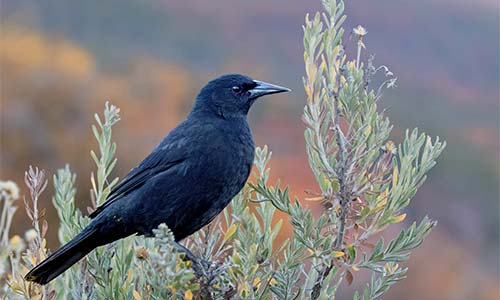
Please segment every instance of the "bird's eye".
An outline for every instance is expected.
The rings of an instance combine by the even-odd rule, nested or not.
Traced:
[[[241,88],[238,86],[233,86],[232,88],[233,92],[237,93],[241,91]]]

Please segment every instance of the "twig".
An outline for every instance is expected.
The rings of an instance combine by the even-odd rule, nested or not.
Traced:
[[[7,247],[8,243],[8,229],[9,229],[6,225],[7,214],[10,204],[10,199],[5,198],[4,204],[0,220],[0,227],[2,230],[0,237],[1,235],[1,245],[5,247]]]
[[[46,254],[46,251],[43,246],[43,241],[47,228],[45,219],[42,224],[42,228],[40,230],[40,217],[43,217],[44,213],[40,215],[38,205],[39,198],[41,194],[47,186],[48,182],[45,178],[45,170],[39,170],[37,166],[34,169],[31,165],[25,173],[25,183],[30,191],[32,208],[25,197],[24,199],[25,209],[32,222],[36,235],[36,236],[33,242],[33,249],[31,249],[35,257],[37,263],[41,262],[40,252]],[[39,289],[41,294],[41,299],[49,299],[49,295],[50,291],[48,285]],[[33,293],[34,286],[30,284],[30,294]]]
[[[311,300],[314,300],[319,298],[321,291],[322,287],[322,283],[324,279],[328,276],[331,271],[333,267],[333,261],[327,266],[325,265],[321,273],[321,274],[317,279],[311,293]]]
[[[27,213],[31,217],[32,223],[37,234],[37,235],[35,240],[38,248],[42,248],[42,237],[44,233],[40,229],[39,218],[38,201],[41,194],[47,186],[48,182],[45,178],[45,170],[39,170],[38,167],[34,168],[31,165],[25,173],[25,182],[30,191],[31,198],[33,206],[31,208],[26,199],[24,201]],[[37,260],[41,259],[38,252],[36,252]]]
[[[340,199],[341,212],[340,213],[339,228],[335,242],[334,247],[338,251],[342,245],[343,239],[347,208],[349,204],[346,173],[347,167],[347,157],[346,140],[340,127],[339,120],[340,116],[339,97],[341,89],[341,83],[340,79],[344,70],[340,66],[336,75],[336,81],[337,91],[333,90],[332,92],[333,100],[333,126],[336,136],[336,142],[339,149],[339,168],[338,172],[339,190],[338,194]],[[343,55],[342,47],[338,55]]]
[[[346,177],[347,163],[347,156],[346,139],[340,127],[339,121],[340,115],[339,98],[339,94],[341,90],[341,77],[344,71],[344,70],[341,66],[337,71],[335,79],[337,90],[334,89],[330,92],[333,99],[332,116],[333,120],[333,129],[336,135],[336,141],[339,152],[339,160],[337,172],[336,172],[339,183],[339,191],[338,196],[340,200],[341,211],[339,221],[339,227],[334,245],[334,250],[339,250],[342,245],[344,234],[344,230],[346,219],[347,211],[349,204],[349,200],[348,181]],[[330,273],[334,265],[333,259],[328,265],[324,265],[322,270],[315,283],[311,292],[311,300],[316,300],[320,295],[323,282]],[[338,54],[341,58],[344,52],[342,46]]]

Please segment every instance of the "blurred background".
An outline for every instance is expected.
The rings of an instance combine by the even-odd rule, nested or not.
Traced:
[[[290,184],[293,194],[303,198],[305,189],[317,190],[307,163],[303,138],[304,127],[300,119],[305,98],[301,82],[303,71],[302,26],[305,14],[320,10],[320,1],[151,0],[66,1],[62,0],[0,0],[0,90],[1,134],[0,179],[16,180],[24,195],[28,193],[23,184],[24,171],[31,164],[41,167],[51,174],[68,162],[77,174],[77,200],[81,208],[89,206],[90,172],[95,168],[88,151],[97,147],[90,129],[94,112],[101,112],[107,99],[121,108],[122,120],[115,128],[118,162],[114,175],[121,177],[147,155],[166,133],[186,116],[199,89],[209,80],[223,72],[245,73],[255,78],[287,86],[293,89],[292,93],[262,99],[250,112],[250,122],[258,145],[268,144],[274,154],[271,165],[273,177]],[[410,259],[408,278],[390,290],[385,299],[499,299],[499,38],[498,0],[437,0],[403,1],[391,0],[363,1],[359,0],[346,3],[347,49],[352,52],[356,42],[348,37],[351,29],[360,24],[368,29],[365,54],[376,53],[375,65],[386,64],[398,78],[398,89],[387,90],[379,104],[395,124],[392,139],[399,143],[406,128],[418,127],[429,134],[447,140],[448,146],[408,210],[407,224],[428,214],[440,224]],[[42,205],[47,208],[49,247],[57,247],[55,212],[50,203],[52,188],[45,192]],[[30,225],[22,207],[15,216],[14,233],[22,234]],[[347,287],[343,295],[352,294]]]

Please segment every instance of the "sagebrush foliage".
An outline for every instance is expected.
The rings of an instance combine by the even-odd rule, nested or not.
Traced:
[[[343,1],[323,0],[324,12],[307,18],[304,27],[304,55],[306,74],[303,80],[307,99],[303,117],[309,162],[319,187],[304,199],[291,199],[287,187],[282,188],[279,182],[273,185],[268,182],[270,170],[267,166],[272,154],[266,147],[256,149],[254,177],[215,221],[183,242],[197,257],[191,257],[174,244],[171,232],[164,224],[155,231],[156,238],[130,237],[97,249],[50,284],[42,287],[24,281],[22,275],[47,256],[44,237],[48,226],[38,208],[38,200],[46,183],[43,172],[32,170],[26,174],[26,182],[31,192],[31,201],[24,201],[35,230],[26,235],[27,250],[21,237],[7,238],[17,196],[10,182],[0,186],[3,209],[0,222],[2,293],[5,299],[285,299],[334,299],[339,286],[344,280],[350,285],[359,269],[367,269],[373,275],[361,291],[354,294],[354,299],[378,299],[395,283],[405,277],[406,269],[397,264],[409,259],[411,250],[419,246],[436,223],[427,217],[403,230],[387,243],[380,235],[389,225],[404,221],[404,211],[446,145],[414,130],[408,131],[400,146],[388,139],[392,128],[388,118],[378,111],[377,104],[383,88],[394,86],[395,79],[386,66],[374,67],[372,56],[366,61],[360,60],[365,30],[360,26],[353,31],[359,45],[356,59],[349,60],[343,50]],[[93,197],[90,210],[102,203],[119,178],[109,178],[115,165],[116,146],[112,141],[112,128],[119,120],[119,109],[106,103],[103,120],[96,114],[97,125],[92,128],[99,145],[98,155],[92,151],[91,156],[97,167],[91,178]],[[56,192],[52,199],[60,220],[58,234],[61,244],[66,243],[90,221],[75,206],[75,174],[66,165],[54,175],[53,182]],[[284,222],[289,222],[295,232],[282,243],[276,241]],[[323,210],[317,217],[304,205],[305,201],[322,202]],[[380,70],[386,78],[376,90],[371,87],[372,81]]]

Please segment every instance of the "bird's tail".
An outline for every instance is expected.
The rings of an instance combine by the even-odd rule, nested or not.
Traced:
[[[95,233],[96,229],[87,228],[66,244],[57,250],[25,275],[26,280],[35,282],[43,285],[46,284],[68,269],[91,251],[97,246]]]

